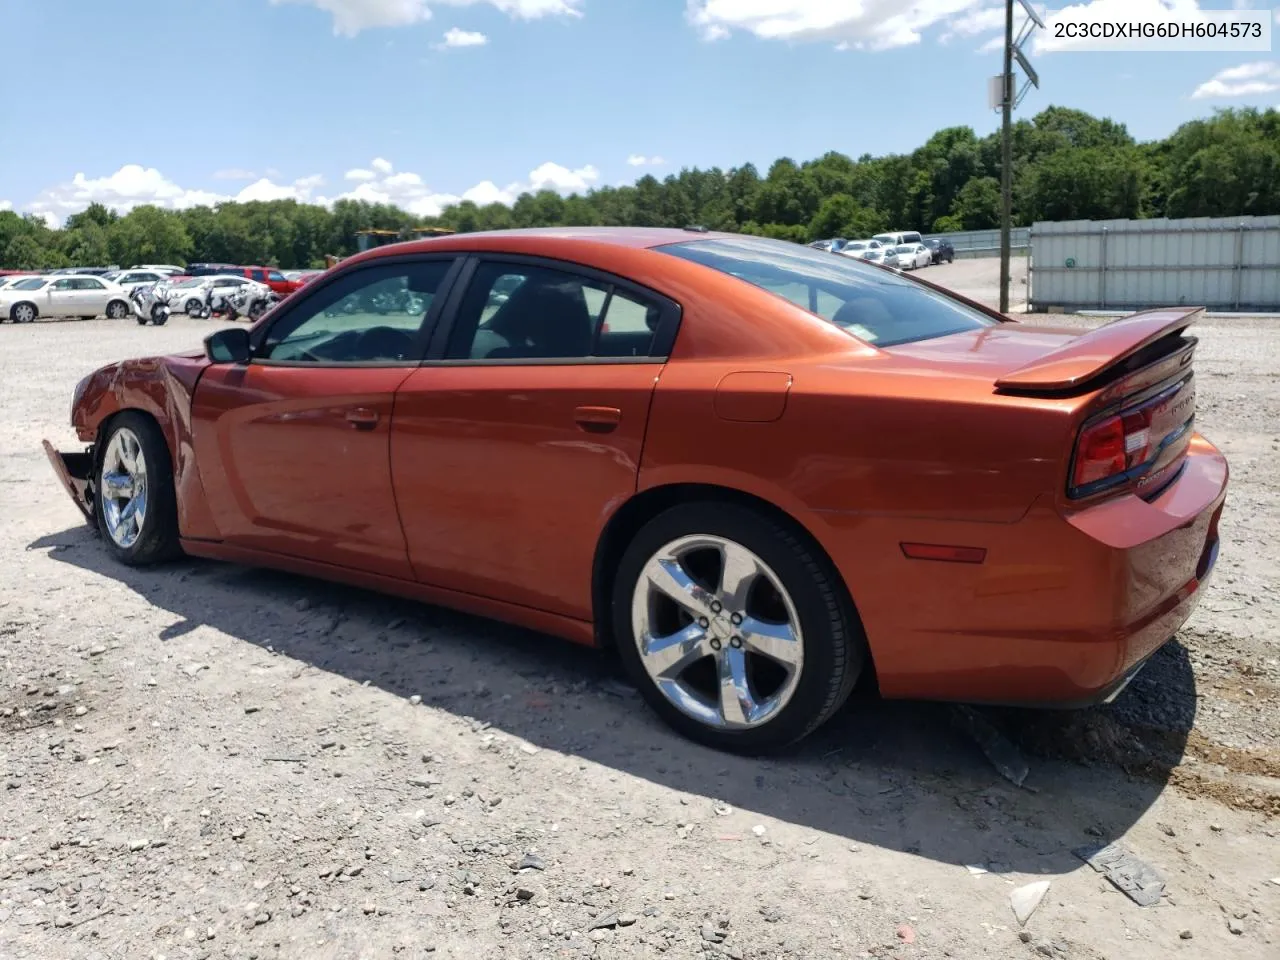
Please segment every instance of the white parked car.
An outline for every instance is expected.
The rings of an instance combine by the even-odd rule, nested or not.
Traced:
[[[185,268],[179,267],[174,265],[158,264],[140,264],[131,269],[138,270],[152,271],[170,276],[181,275],[185,273]]]
[[[928,247],[921,243],[903,244],[895,248],[899,268],[906,270],[915,269],[929,265],[932,261],[932,255]]]
[[[76,317],[90,319],[104,314],[112,319],[122,319],[132,314],[127,292],[120,286],[96,276],[80,275],[56,275],[23,279],[0,290],[0,319],[9,319],[16,323],[30,322],[39,317]]]
[[[200,314],[206,302],[211,288],[214,300],[238,292],[247,285],[254,285],[269,291],[265,284],[259,284],[242,276],[226,275],[214,275],[212,276],[193,277],[161,288],[161,294],[173,311],[181,311],[190,316]]]
[[[117,271],[104,275],[103,279],[116,283],[130,293],[135,287],[168,281],[171,275],[155,270],[138,269],[134,269]]]
[[[868,259],[867,254],[873,251],[881,250],[882,246],[879,241],[873,240],[859,240],[849,241],[838,251],[840,255],[858,259]]]
[[[897,267],[897,258],[892,248],[884,247],[877,247],[879,248],[867,250],[864,255],[859,258],[867,262],[881,264],[890,267]]]

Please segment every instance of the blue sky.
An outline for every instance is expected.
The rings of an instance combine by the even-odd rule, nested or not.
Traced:
[[[985,135],[999,120],[986,106],[986,79],[999,71],[1000,0],[0,0],[0,25],[7,47],[35,53],[0,78],[0,205],[60,218],[96,199],[125,210],[140,201],[180,206],[226,198],[289,196],[322,202],[346,195],[389,200],[427,215],[455,197],[507,200],[524,188],[547,186],[564,191],[631,181],[649,171],[660,177],[686,166],[768,164],[781,154],[804,160],[834,149],[854,156],[911,150],[942,126],[966,124]],[[1043,84],[1019,108],[1024,117],[1054,103],[1121,120],[1140,139],[1159,137],[1218,106],[1280,106],[1280,66],[1274,53],[1132,53],[1055,51],[1033,51]],[[1101,17],[1152,18],[1197,7],[1196,0],[1079,0]],[[1265,0],[1199,2],[1200,9],[1271,8]]]

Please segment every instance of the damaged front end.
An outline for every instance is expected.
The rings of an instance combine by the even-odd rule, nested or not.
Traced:
[[[43,444],[46,455],[64,488],[89,522],[95,524],[94,492],[92,479],[94,458],[93,447],[88,447],[84,452],[74,453],[60,452],[46,439]]]

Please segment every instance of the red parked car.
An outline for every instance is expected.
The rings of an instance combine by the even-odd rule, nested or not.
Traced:
[[[302,281],[292,281],[286,278],[278,269],[256,266],[248,266],[236,269],[249,279],[265,284],[281,297],[285,297],[299,289],[304,285]]]
[[[1025,325],[929,283],[785,241],[681,230],[572,228],[458,235],[379,248],[346,260],[256,322],[209,335],[203,351],[109,364],[78,383],[71,422],[87,449],[62,454],[44,443],[57,476],[121,563],[136,565],[190,555],[275,567],[489,615],[587,644],[614,645],[650,705],[676,728],[706,744],[754,753],[801,739],[833,715],[866,671],[884,696],[1074,706],[1111,699],[1190,616],[1215,565],[1229,468],[1223,455],[1195,430],[1194,323],[1202,311],[1188,306],[1145,311],[1090,331]]]

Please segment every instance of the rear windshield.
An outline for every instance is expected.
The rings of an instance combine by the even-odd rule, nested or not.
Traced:
[[[852,258],[832,257],[804,246],[757,237],[733,237],[668,244],[654,249],[716,269],[769,291],[832,322],[862,340],[884,347],[997,325],[1000,321],[905,278]]]

